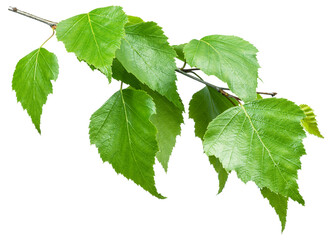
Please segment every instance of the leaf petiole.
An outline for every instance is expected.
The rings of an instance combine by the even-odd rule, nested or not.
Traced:
[[[53,37],[55,33],[55,28],[57,27],[53,26],[52,27],[53,32],[51,36],[47,39],[46,40],[40,47],[41,49],[45,44],[46,43]]]

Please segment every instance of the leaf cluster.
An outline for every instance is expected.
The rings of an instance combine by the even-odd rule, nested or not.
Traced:
[[[300,159],[305,153],[302,141],[306,135],[304,130],[319,137],[323,137],[319,131],[313,110],[307,105],[298,105],[286,99],[278,98],[263,98],[256,93],[259,65],[256,55],[258,51],[252,44],[236,36],[212,35],[192,40],[188,43],[171,46],[161,27],[154,22],[145,22],[141,18],[126,15],[121,7],[111,6],[92,10],[88,13],[78,15],[62,21],[56,27],[56,35],[58,40],[64,43],[66,50],[75,54],[78,60],[86,62],[91,69],[99,71],[107,77],[109,84],[113,78],[121,82],[121,88],[115,93],[91,116],[89,128],[90,142],[96,146],[103,161],[110,163],[117,172],[132,180],[155,197],[164,198],[158,191],[155,185],[153,166],[156,158],[167,172],[170,155],[176,143],[176,138],[181,132],[184,108],[176,87],[176,58],[208,75],[212,75],[229,86],[230,94],[217,87],[208,84],[193,71],[186,71],[184,67],[179,71],[192,74],[207,85],[194,94],[189,104],[189,117],[195,121],[195,135],[202,140],[204,151],[218,175],[219,183],[219,194],[223,190],[230,172],[234,170],[243,182],[253,181],[259,188],[264,198],[266,198],[279,216],[283,229],[285,228],[288,200],[291,199],[304,205],[304,201],[298,189],[297,178],[298,170],[302,168]],[[58,74],[58,65],[56,56],[45,49],[42,46],[19,60],[14,73],[12,86],[16,93],[17,99],[27,111],[39,133],[42,108],[52,90],[52,80],[56,81]],[[123,89],[123,83],[129,86]]]

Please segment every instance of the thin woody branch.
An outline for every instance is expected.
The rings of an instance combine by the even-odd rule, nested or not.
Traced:
[[[226,92],[225,93],[225,89],[212,84],[201,79],[195,76],[189,74],[180,69],[176,69],[175,71],[190,78],[199,82],[205,84],[205,85],[215,89],[227,97],[230,97],[236,99],[238,102],[242,100],[241,99]]]
[[[58,23],[56,22],[51,21],[34,15],[20,10],[15,7],[9,7],[8,10],[22,15],[38,21],[39,21],[48,25],[52,28],[55,28]]]
[[[188,77],[204,84],[215,89],[216,89],[222,93],[223,92],[227,90],[230,91],[230,89],[228,88],[223,87],[219,87],[210,83],[209,83],[205,81],[199,77],[196,77],[192,75],[191,75],[187,73],[192,73],[198,76],[198,75],[193,72],[195,70],[200,70],[197,68],[191,69],[187,69],[179,68],[181,69],[176,69],[175,71]],[[275,92],[264,92],[258,91],[257,94],[264,95],[269,95],[272,97],[276,96],[278,94]],[[223,93],[225,95],[231,97],[236,98],[236,97],[227,93]],[[226,95],[227,94],[229,95]]]

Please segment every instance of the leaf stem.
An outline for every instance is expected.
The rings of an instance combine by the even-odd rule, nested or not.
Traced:
[[[15,7],[9,7],[8,10],[22,15],[33,19],[39,21],[48,25],[52,28],[56,28],[56,27],[58,23],[56,22],[51,21],[34,15],[20,10]]]
[[[51,36],[40,46],[41,49],[44,45],[46,43],[54,36],[55,32],[55,28],[53,26],[52,28],[53,32]]]

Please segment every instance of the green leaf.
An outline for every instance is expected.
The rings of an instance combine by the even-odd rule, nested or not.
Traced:
[[[145,22],[125,27],[126,36],[122,39],[121,48],[115,53],[118,59],[127,71],[131,73],[141,82],[147,85],[151,89],[159,93],[167,98],[179,108],[183,109],[181,101],[177,92],[175,71],[176,67],[174,59],[176,55],[172,47],[168,44],[167,39],[162,30],[155,22]]]
[[[177,58],[182,61],[185,62],[186,62],[186,61],[183,50],[186,44],[185,42],[185,44],[175,45],[172,46],[174,49],[177,55]]]
[[[128,21],[125,26],[129,26],[140,23],[144,22],[140,17],[132,16],[128,15]]]
[[[209,156],[213,155],[219,158],[224,168],[229,171],[235,170],[238,176],[242,181],[247,182],[251,180],[255,182],[260,188],[267,187],[273,192],[292,199],[304,205],[304,201],[298,190],[297,177],[297,170],[301,168],[300,157],[306,153],[301,140],[306,136],[300,122],[304,117],[303,111],[295,104],[285,99],[269,98],[248,103],[243,106],[238,106],[227,110],[214,119],[209,125],[204,137],[203,143],[205,152]]]
[[[305,104],[301,104],[300,106],[301,108],[304,112],[306,116],[305,118],[301,120],[301,123],[305,130],[309,133],[321,138],[325,138],[321,134],[318,128],[318,125],[316,120],[316,116],[314,113],[312,108]]]
[[[156,191],[153,166],[155,162],[155,156],[158,149],[156,138],[156,129],[149,119],[155,112],[155,105],[149,95],[142,91],[130,89],[126,89],[117,92],[99,109],[91,116],[89,129],[90,140],[91,144],[95,144],[103,161],[110,162],[116,172],[122,174],[127,178],[132,180],[153,195],[159,198],[165,198]]]
[[[58,23],[56,30],[57,39],[65,44],[66,50],[69,52],[74,52],[79,60],[85,61],[89,65],[99,70],[106,75],[110,82],[111,76],[111,65],[116,51],[120,46],[121,40],[124,35],[124,26],[128,19],[121,7],[111,6],[109,7],[95,9],[88,13],[78,15],[62,21]]]
[[[167,172],[169,159],[173,149],[176,143],[176,138],[181,132],[181,125],[183,122],[182,110],[178,108],[171,102],[166,98],[157,93],[138,81],[135,76],[127,72],[116,58],[113,63],[113,77],[118,80],[122,81],[137,89],[141,89],[149,94],[152,98],[155,104],[156,108],[156,114],[153,114],[150,119],[155,126],[157,130],[157,134],[156,136],[159,148],[159,150],[156,155],[158,160]]]
[[[228,174],[230,174],[223,168],[222,164],[219,159],[214,156],[210,156],[208,157],[210,162],[214,168],[215,170],[218,174],[219,183],[219,187],[218,194],[220,194],[223,190],[226,184],[228,178]]]
[[[113,74],[113,78],[117,80],[121,81],[127,84],[136,89],[141,89],[141,88],[143,84],[132,74],[128,72],[127,71],[119,61],[115,58],[113,62],[112,68]]]
[[[235,99],[224,96],[216,90],[207,86],[202,89],[193,95],[191,100],[189,104],[189,117],[193,119],[195,123],[195,135],[203,140],[204,135],[207,129],[209,123],[220,114],[226,110],[239,104]]]
[[[256,100],[260,100],[264,98],[259,94],[257,94],[257,96]]]
[[[263,188],[262,190],[261,188],[261,192],[263,196],[263,197],[268,199],[270,204],[274,209],[276,213],[279,217],[281,224],[282,228],[282,232],[284,231],[286,223],[287,212],[288,204],[288,198],[283,196],[279,194],[274,193],[267,188]]]
[[[182,110],[177,107],[171,102],[164,97],[148,88],[147,92],[153,99],[155,103],[156,107],[156,114],[152,115],[151,121],[156,127],[158,131],[157,134],[157,139],[159,147],[159,151],[157,152],[156,156],[158,160],[166,171],[168,170],[168,164],[170,156],[174,147],[176,143],[176,137],[181,134],[181,125],[183,122]]]
[[[51,80],[57,80],[59,68],[56,55],[43,48],[40,48],[33,51],[23,58],[17,63],[12,82],[12,89],[16,91],[16,96],[18,101],[21,102],[23,109],[26,109],[34,124],[38,132],[41,134],[40,124],[40,120],[42,112],[42,106],[46,103],[47,97],[52,91],[52,85]]]
[[[258,51],[252,44],[238,37],[233,36],[211,35],[198,40],[191,40],[184,48],[185,58],[190,66],[199,68],[208,75],[214,75],[223,81],[227,83],[232,92],[239,96],[245,102],[256,100],[256,91],[259,65],[256,58],[256,55]]]
[[[208,87],[204,87],[203,89],[194,94],[190,102],[189,107],[189,117],[193,119],[195,123],[195,135],[203,141],[203,138],[209,123],[220,114],[226,110],[239,104],[236,100],[232,98],[228,98],[224,96],[216,90],[212,88]],[[218,174],[219,182],[219,191],[218,193],[222,192],[228,177],[228,173],[223,167],[219,159],[213,156],[209,156],[209,160]]]

